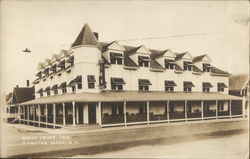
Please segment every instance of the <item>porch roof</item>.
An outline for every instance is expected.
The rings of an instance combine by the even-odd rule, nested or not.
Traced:
[[[19,105],[45,104],[58,103],[65,103],[74,101],[77,102],[99,102],[97,101],[106,102],[127,101],[165,101],[170,100],[172,101],[189,100],[241,100],[241,98],[239,97],[229,95],[221,93],[215,92],[175,92],[167,93],[169,92],[151,91],[147,92],[135,91],[102,91],[99,93],[86,93],[66,94],[46,97],[42,97],[34,100],[27,101]]]

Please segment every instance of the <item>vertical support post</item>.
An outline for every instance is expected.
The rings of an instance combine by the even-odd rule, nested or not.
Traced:
[[[102,110],[101,106],[101,102],[99,100],[98,104],[99,116],[99,123],[102,127],[102,111],[100,110]]]
[[[127,126],[127,122],[126,109],[126,101],[124,101],[124,118],[125,128]]]
[[[49,105],[45,104],[45,113],[46,119],[45,117],[46,122],[45,120],[46,124],[46,128],[47,128],[48,122],[48,106]]]
[[[29,118],[30,112],[30,108],[31,107],[27,106],[27,123],[29,126]]]
[[[171,101],[167,101],[167,121],[169,124],[169,114],[170,110],[169,103]]]
[[[79,124],[79,113],[78,106],[74,107],[76,108],[76,123]]]
[[[232,116],[232,100],[229,100],[229,115],[231,119]]]
[[[243,97],[242,102],[242,118],[245,118],[245,105],[246,101]]]
[[[149,126],[149,101],[147,101],[147,122]]]
[[[21,124],[21,106],[19,104],[18,108],[19,116],[19,124]]]
[[[65,109],[65,103],[62,103],[63,111],[63,125],[66,125],[66,119],[65,116],[66,118]]]
[[[56,104],[53,104],[53,129],[55,129],[56,119]]]
[[[187,99],[185,102],[184,110],[185,108],[184,112],[185,110],[185,119],[187,123]]]
[[[35,105],[33,105],[32,108],[32,112],[33,122],[33,126],[35,126]]]
[[[41,126],[40,121],[41,123],[41,105],[38,105],[39,114],[38,119],[39,123],[38,121],[38,126]]]
[[[218,100],[216,100],[216,119],[218,119]]]
[[[73,126],[75,126],[75,102],[73,100],[72,105],[73,120]]]
[[[202,121],[204,118],[204,102],[205,101],[201,100],[201,111]]]

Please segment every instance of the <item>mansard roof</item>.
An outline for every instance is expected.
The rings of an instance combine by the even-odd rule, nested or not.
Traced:
[[[91,45],[98,46],[98,41],[96,37],[90,28],[88,24],[85,24],[78,36],[72,45],[72,47],[74,47],[80,45]]]

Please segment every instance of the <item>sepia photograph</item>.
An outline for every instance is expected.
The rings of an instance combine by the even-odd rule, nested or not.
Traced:
[[[212,159],[216,158],[225,159],[249,159],[249,56],[250,43],[249,38],[249,1],[245,0],[236,1],[170,0],[122,0],[118,1],[112,0],[43,0],[0,0],[0,91],[1,95],[0,110],[0,158],[160,158],[191,159],[195,158]]]

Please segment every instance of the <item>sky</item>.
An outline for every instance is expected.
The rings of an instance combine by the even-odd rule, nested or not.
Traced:
[[[17,85],[22,86],[26,86],[26,80],[34,81],[37,70],[37,66],[39,62],[44,62],[46,58],[51,58],[53,54],[58,54],[61,49],[69,49],[70,44],[73,43],[85,23],[89,24],[92,30],[99,33],[99,41],[111,41],[118,40],[121,44],[125,44],[135,46],[143,45],[151,49],[170,49],[174,52],[180,53],[187,51],[194,57],[199,55],[206,54],[212,59],[212,65],[234,74],[249,72],[249,1],[138,1],[71,1],[67,0],[61,1],[50,0],[41,1],[27,0],[19,1],[11,0],[13,1],[2,0],[0,3],[0,38],[0,53],[1,93],[8,93]],[[21,52],[26,48],[30,49],[32,53],[25,53]]]

